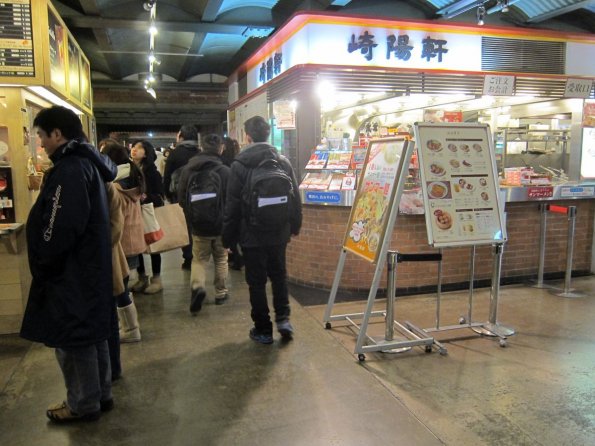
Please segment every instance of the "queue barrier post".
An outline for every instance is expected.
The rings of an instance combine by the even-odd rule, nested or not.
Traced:
[[[576,206],[568,206],[568,207],[549,205],[549,212],[566,214],[568,217],[568,221],[567,252],[564,288],[562,289],[555,288],[549,291],[550,293],[561,297],[571,298],[586,297],[585,293],[570,288],[571,282],[572,270],[576,221],[577,210]]]

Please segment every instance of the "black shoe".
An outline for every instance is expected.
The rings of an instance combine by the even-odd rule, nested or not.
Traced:
[[[256,328],[252,328],[249,333],[250,338],[255,341],[262,344],[272,344],[273,342],[273,338],[271,333],[266,333],[258,331],[257,330]]]
[[[192,260],[186,259],[185,259],[181,267],[184,270],[189,271],[191,270],[191,266]]]
[[[293,339],[293,336],[294,330],[292,326],[289,321],[287,319],[276,323],[278,324],[277,325],[277,329],[280,334],[284,340],[288,341]]]
[[[217,305],[221,305],[225,303],[229,297],[229,295],[227,292],[224,296],[218,297],[215,298],[215,304]]]
[[[106,412],[111,411],[114,407],[114,403],[113,399],[108,399],[110,400],[100,401],[100,411],[102,412]]]
[[[192,290],[191,294],[191,298],[190,311],[193,315],[197,313],[201,310],[203,302],[206,296],[206,291],[202,288],[195,289],[197,290]]]

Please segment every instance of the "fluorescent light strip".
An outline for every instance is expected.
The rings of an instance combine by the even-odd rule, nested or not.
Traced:
[[[85,114],[80,110],[62,99],[50,91],[43,87],[37,86],[29,86],[27,88],[36,94],[47,100],[53,104],[56,105],[62,106],[71,110],[79,115]]]

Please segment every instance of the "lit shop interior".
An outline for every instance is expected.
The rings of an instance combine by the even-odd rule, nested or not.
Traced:
[[[539,231],[516,233],[521,228],[539,228],[541,202],[577,206],[577,235],[586,241],[576,248],[573,273],[588,273],[593,268],[591,259],[593,208],[595,193],[595,103],[593,94],[592,63],[587,56],[592,48],[590,36],[548,32],[530,32],[513,28],[482,29],[479,35],[477,27],[409,21],[397,22],[374,18],[313,14],[296,16],[249,58],[230,83],[230,134],[243,141],[242,122],[257,114],[268,117],[273,127],[271,142],[291,161],[299,177],[304,213],[303,231],[288,247],[288,276],[293,283],[313,288],[330,289],[365,159],[370,139],[402,135],[413,140],[415,122],[489,124],[501,198],[506,216],[508,235],[502,269],[503,283],[516,283],[532,277],[538,269]],[[430,252],[424,218],[424,203],[418,159],[415,151],[410,161],[390,246],[403,252]],[[469,249],[460,248],[445,250],[443,277],[444,286],[464,287],[468,280]],[[341,290],[365,291],[374,273],[363,261],[347,256]],[[412,293],[421,292],[436,284],[436,276],[405,265],[398,286]],[[387,44],[395,36],[407,36],[413,54],[406,60],[396,60]],[[567,219],[551,220],[548,246],[565,246]],[[489,283],[490,246],[480,246],[477,251],[476,277]],[[426,60],[420,43],[430,35],[433,41],[447,42],[448,54]],[[566,265],[552,248],[546,256],[546,274],[560,274]],[[378,44],[373,55],[365,49],[350,51],[358,35],[361,41],[372,36]],[[463,153],[444,158],[448,164],[438,168],[456,172],[467,159]],[[464,145],[456,148],[463,152],[474,149]]]

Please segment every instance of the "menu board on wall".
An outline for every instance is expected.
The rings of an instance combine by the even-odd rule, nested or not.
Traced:
[[[61,91],[66,92],[66,36],[65,29],[50,9],[48,9],[49,47],[50,75],[51,85]]]
[[[71,96],[76,99],[80,101],[81,98],[80,93],[81,93],[80,86],[80,51],[73,40],[69,35],[68,42],[68,62],[69,91]]]
[[[390,212],[394,202],[394,197],[399,179],[398,175],[402,168],[403,159],[407,148],[407,141],[403,138],[389,138],[378,140],[372,140],[369,144],[363,171],[360,180],[359,185],[351,212],[343,244],[343,248],[376,264],[385,239]]]
[[[15,76],[34,77],[35,73],[34,60],[31,7],[30,0],[5,0],[0,3],[0,76]]]
[[[82,101],[83,105],[89,108],[91,107],[91,89],[90,66],[88,62],[85,58],[81,58],[80,76],[80,86]]]
[[[493,147],[488,126],[481,124],[437,124],[415,123],[415,131],[424,199],[426,223],[429,243],[434,246],[458,246],[463,245],[501,243],[507,239],[501,211],[498,180]]]

